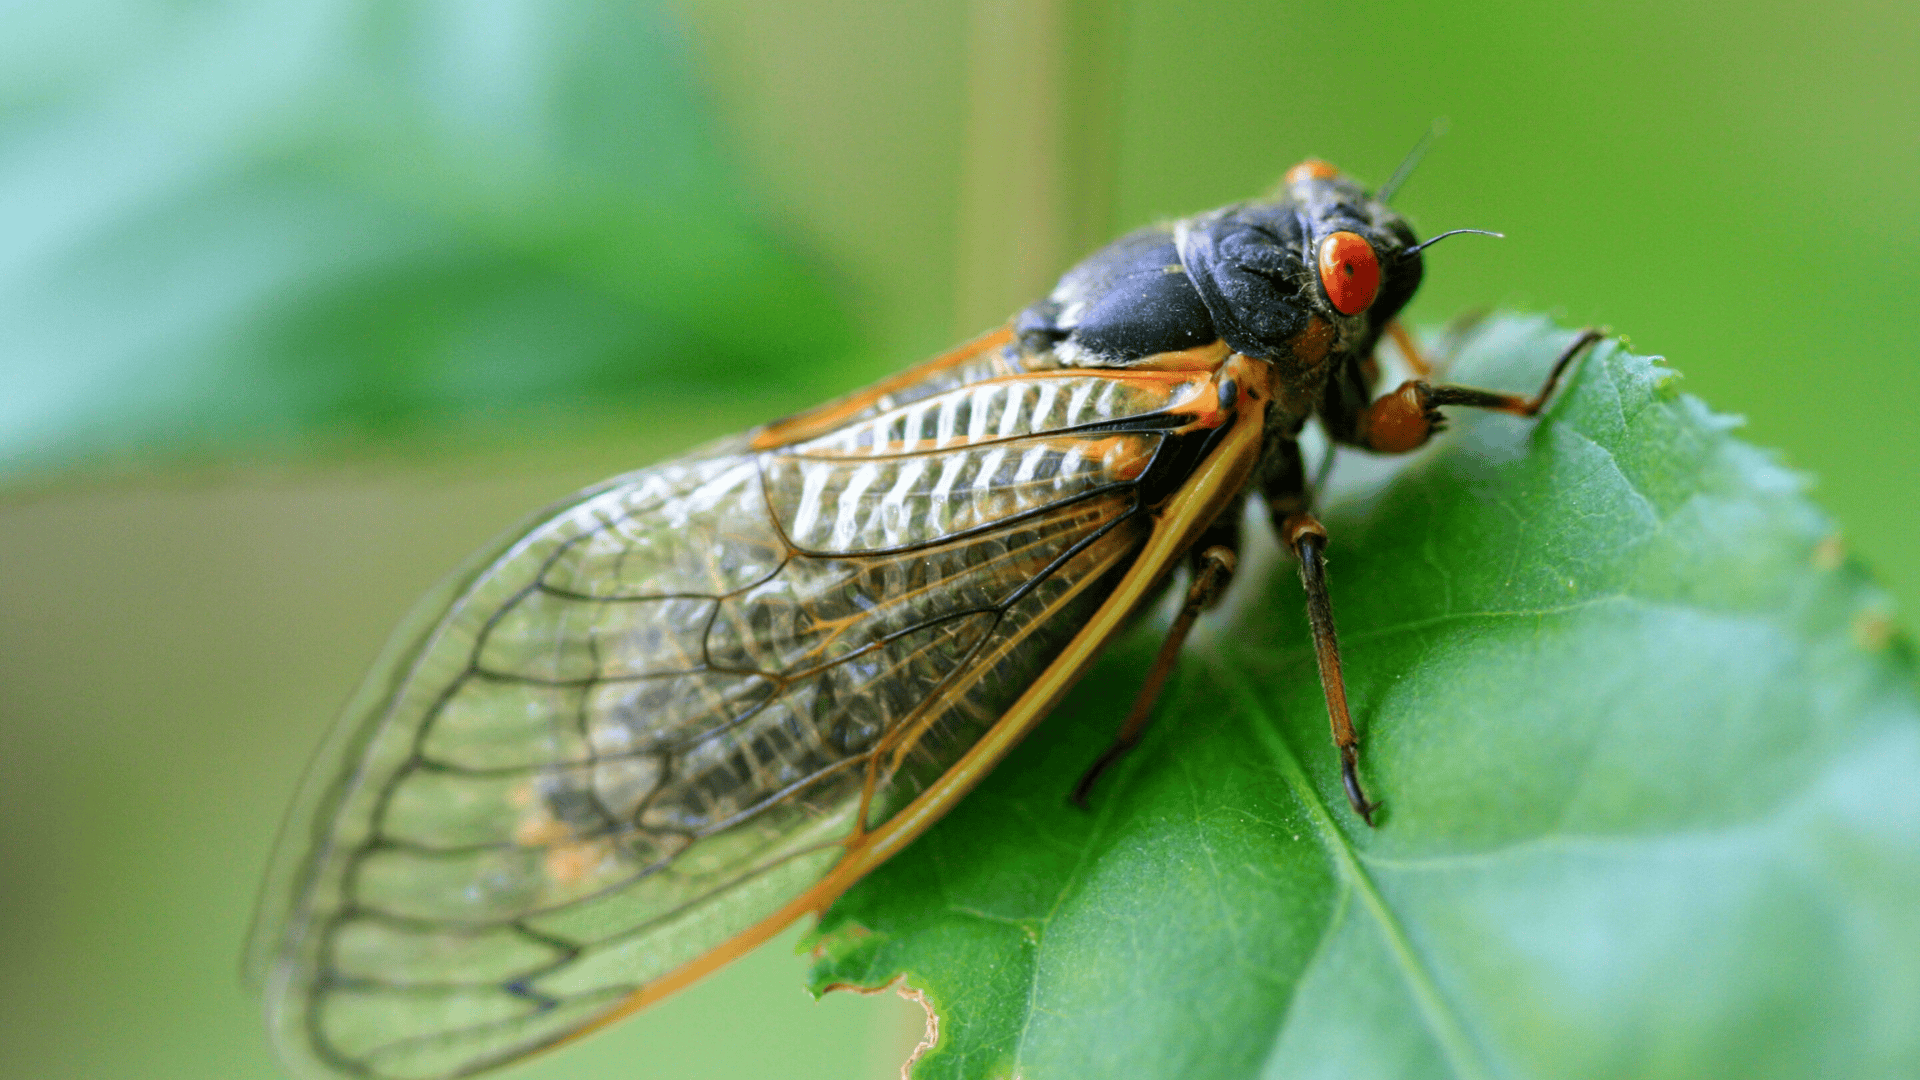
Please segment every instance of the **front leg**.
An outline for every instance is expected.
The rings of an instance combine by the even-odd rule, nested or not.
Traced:
[[[1587,329],[1557,359],[1540,390],[1532,398],[1448,384],[1432,385],[1423,378],[1407,381],[1391,393],[1380,396],[1352,415],[1347,423],[1329,423],[1330,430],[1338,430],[1343,440],[1382,453],[1403,453],[1420,447],[1434,434],[1444,429],[1445,418],[1438,410],[1445,405],[1488,409],[1528,417],[1537,415],[1555,389],[1566,368],[1581,351],[1604,336],[1597,330]]]

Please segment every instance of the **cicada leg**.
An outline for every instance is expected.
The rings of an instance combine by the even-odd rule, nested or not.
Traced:
[[[1407,452],[1420,446],[1445,425],[1440,406],[1476,407],[1530,417],[1537,415],[1550,398],[1567,368],[1585,349],[1604,336],[1599,330],[1586,329],[1560,354],[1537,393],[1529,397],[1412,379],[1394,391],[1365,403],[1363,385],[1331,385],[1322,417],[1333,439],[1385,453]],[[1325,568],[1326,530],[1311,513],[1310,494],[1296,454],[1290,463],[1270,472],[1265,494],[1278,536],[1298,558],[1318,667],[1334,740],[1340,756],[1342,780],[1349,802],[1370,826],[1376,805],[1367,798],[1358,778],[1358,742],[1349,711]],[[1431,369],[1404,330],[1394,324],[1388,329],[1415,370]],[[1371,378],[1364,371],[1353,378]]]
[[[1310,497],[1297,447],[1269,475],[1264,494],[1277,536],[1298,559],[1317,665],[1334,741],[1340,758],[1343,787],[1354,810],[1370,825],[1377,804],[1368,800],[1358,780],[1358,740],[1348,707],[1341,661],[1325,567],[1326,530],[1310,511]]]
[[[1416,341],[1400,321],[1394,320],[1387,325],[1387,332],[1416,379],[1431,379],[1436,366],[1429,361]]]
[[[1192,556],[1192,579],[1184,601],[1145,678],[1134,703],[1110,746],[1099,756],[1077,782],[1069,798],[1076,806],[1086,809],[1088,796],[1097,779],[1136,745],[1150,722],[1154,706],[1199,615],[1214,606],[1226,591],[1238,562],[1240,509],[1238,499],[1202,537]]]
[[[1307,512],[1293,513],[1277,523],[1277,532],[1298,559],[1317,665],[1333,736],[1340,760],[1342,783],[1352,807],[1370,827],[1377,804],[1368,800],[1358,778],[1358,741],[1349,710],[1324,561],[1327,533],[1319,521]]]
[[[1432,435],[1444,429],[1445,419],[1438,409],[1443,406],[1460,406],[1485,409],[1529,417],[1537,415],[1551,396],[1567,367],[1583,350],[1604,336],[1601,331],[1590,328],[1583,332],[1558,358],[1538,392],[1530,397],[1447,384],[1433,385],[1421,378],[1409,380],[1395,390],[1372,401],[1353,418],[1347,439],[1377,452],[1390,453],[1408,452],[1423,445]]]
[[[1463,340],[1473,332],[1491,312],[1491,308],[1481,307],[1466,310],[1448,322],[1441,334],[1437,360],[1429,357],[1400,320],[1394,320],[1387,325],[1387,334],[1416,379],[1430,380],[1436,372],[1449,366]]]

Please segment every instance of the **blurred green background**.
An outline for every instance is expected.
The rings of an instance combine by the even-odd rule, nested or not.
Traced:
[[[492,534],[565,491],[901,368],[1007,316],[1083,252],[1122,228],[1256,194],[1309,153],[1378,182],[1435,116],[1453,125],[1397,201],[1423,231],[1490,226],[1512,237],[1436,248],[1412,319],[1437,323],[1472,305],[1512,304],[1613,326],[1686,373],[1691,388],[1821,481],[1815,493],[1909,611],[1920,598],[1920,369],[1905,321],[1920,292],[1920,15],[1902,3],[1483,5],[963,0],[591,5],[508,1],[236,3],[80,0],[0,7],[0,814],[0,1073],[21,1077],[273,1077],[273,1065],[236,967],[255,883],[305,756],[411,599]],[[918,1009],[890,997],[806,999],[798,960],[779,943],[657,1010],[516,1075],[554,1077],[890,1076],[919,1031]]]

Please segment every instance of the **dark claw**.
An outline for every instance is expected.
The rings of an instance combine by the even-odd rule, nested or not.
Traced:
[[[1343,784],[1351,805],[1369,827],[1374,825],[1372,814],[1379,806],[1367,800],[1360,786],[1357,776],[1357,758],[1350,753],[1343,753],[1341,769]]]
[[[1069,801],[1078,808],[1084,811],[1090,810],[1089,800],[1090,792],[1101,775],[1131,747],[1132,743],[1116,744],[1105,751],[1088,769],[1077,782],[1069,796]]]

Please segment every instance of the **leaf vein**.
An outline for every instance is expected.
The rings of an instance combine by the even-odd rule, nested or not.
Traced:
[[[1434,976],[1416,950],[1406,930],[1388,906],[1343,833],[1338,828],[1294,752],[1279,734],[1277,723],[1260,702],[1250,683],[1236,671],[1228,672],[1241,703],[1254,719],[1253,729],[1279,765],[1284,776],[1308,812],[1341,877],[1381,929],[1386,944],[1427,1027],[1457,1076],[1489,1080],[1494,1072],[1470,1036],[1462,1019],[1442,995]]]

